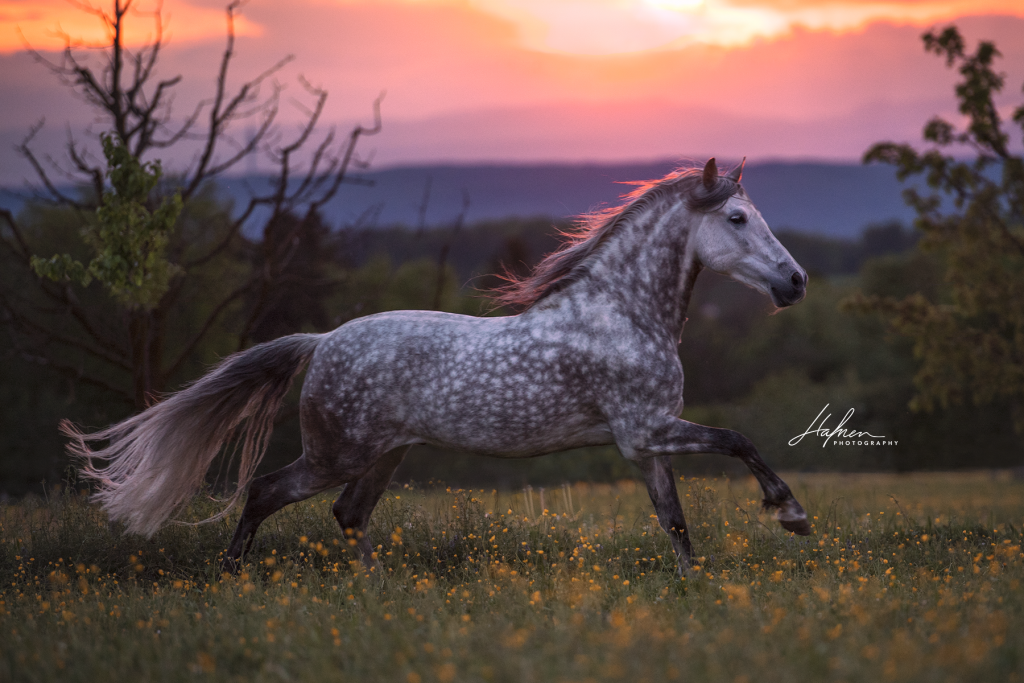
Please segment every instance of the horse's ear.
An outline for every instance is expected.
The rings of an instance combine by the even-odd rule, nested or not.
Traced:
[[[718,177],[718,172],[715,158],[713,157],[707,161],[702,174],[703,185],[709,190],[713,189],[717,183]]]
[[[726,177],[734,182],[739,183],[742,177],[743,167],[744,169],[746,157],[744,157],[740,165],[728,173]]]

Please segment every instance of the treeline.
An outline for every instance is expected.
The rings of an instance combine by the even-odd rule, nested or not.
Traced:
[[[454,269],[461,285],[486,289],[495,281],[487,277],[508,268],[518,272],[533,266],[544,255],[558,247],[559,233],[572,228],[569,220],[553,220],[547,217],[531,217],[477,222],[467,230],[454,225],[421,230],[401,226],[347,230],[338,235],[349,263],[364,264],[376,256],[385,255],[393,262],[399,263],[421,259],[442,258]],[[853,240],[783,229],[777,231],[778,238],[812,276],[856,275],[867,260],[880,256],[908,251],[916,244],[916,235],[898,221],[866,226],[859,239]]]
[[[773,467],[813,470],[899,470],[1018,465],[1021,453],[1004,408],[960,408],[930,413],[910,412],[915,362],[909,344],[889,337],[876,319],[839,311],[839,302],[852,292],[899,296],[911,291],[937,292],[942,287],[939,266],[914,248],[914,232],[897,224],[870,226],[856,242],[780,230],[779,238],[811,275],[808,297],[802,304],[773,315],[769,301],[757,292],[708,271],[699,277],[680,351],[686,375],[684,418],[737,429],[753,439]],[[569,227],[540,217],[426,229],[333,229],[315,215],[303,221],[287,215],[265,233],[270,243],[282,234],[293,241],[291,256],[271,292],[256,291],[234,302],[168,381],[167,391],[183,385],[240,344],[239,327],[247,320],[246,345],[299,331],[327,331],[356,317],[393,309],[435,309],[478,315],[509,314],[492,306],[485,292],[501,282],[496,273],[529,269],[558,244],[557,231]],[[68,467],[55,426],[63,417],[98,428],[133,412],[129,396],[49,365],[6,334],[0,341],[0,489],[14,496],[63,479]],[[635,474],[612,447],[522,461],[502,461],[461,454],[442,454],[425,447],[414,449],[398,477],[473,485],[548,483],[577,479],[608,480]],[[261,268],[267,245],[240,242],[202,270],[181,302],[178,320],[207,320],[209,293],[223,291]],[[822,446],[823,438],[811,435],[792,447],[788,441],[805,431],[826,404],[834,428],[850,408],[856,411],[844,427],[886,437],[894,446]],[[275,469],[298,456],[300,449],[296,390],[281,415],[263,469]],[[742,471],[742,467],[719,456],[680,458],[682,472]],[[57,212],[29,208],[24,223],[36,227],[35,235],[51,235],[64,218]],[[0,255],[3,278],[34,277]],[[173,330],[168,343],[181,347],[195,330]],[[8,292],[18,283],[4,282]]]
[[[907,470],[1019,466],[1023,452],[1007,406],[999,403],[983,408],[968,405],[930,412],[911,412],[916,364],[910,343],[888,333],[879,318],[840,311],[840,303],[854,293],[898,297],[917,291],[934,300],[942,299],[944,286],[940,261],[915,249],[917,233],[897,223],[867,226],[858,241],[780,230],[777,237],[810,274],[809,296],[799,305],[773,314],[772,305],[763,295],[715,273],[705,272],[698,279],[680,349],[686,379],[684,419],[736,429],[750,437],[774,467],[807,470]],[[422,234],[398,228],[364,235],[362,245],[352,253],[365,260],[369,254],[448,254],[467,295],[476,295],[499,282],[492,274],[504,267],[522,271],[557,245],[556,230],[568,227],[537,219],[484,223],[460,235],[441,229]],[[553,482],[565,479],[612,479],[635,474],[612,447],[511,463],[448,453],[442,460],[432,448],[415,449],[400,474],[418,479],[441,478],[462,484]],[[885,446],[824,445],[825,438],[811,435],[792,446],[790,441],[807,430],[825,408],[826,428],[836,429],[850,408],[855,412],[842,427],[884,438]],[[720,456],[679,457],[676,467],[689,473],[745,472],[744,466]]]
[[[32,149],[33,127],[17,150],[37,172],[37,198],[16,212],[0,205],[0,492],[19,494],[59,481],[68,465],[55,427],[63,417],[92,428],[113,423],[199,376],[222,356],[293,331],[327,331],[354,318],[391,309],[431,309],[479,315],[499,315],[483,293],[501,283],[500,272],[523,273],[556,246],[561,225],[541,218],[420,229],[336,229],[320,213],[350,176],[360,138],[381,131],[379,100],[373,105],[373,125],[356,125],[346,137],[315,131],[328,94],[303,84],[309,103],[305,124],[287,134],[274,124],[281,88],[260,96],[260,84],[275,68],[231,91],[227,87],[237,3],[227,7],[227,44],[210,97],[173,133],[171,108],[159,103],[178,80],[152,81],[161,46],[163,17],[153,13],[155,39],[134,51],[137,69],[124,69],[123,23],[131,15],[115,2],[113,13],[90,13],[104,24],[111,41],[96,64],[69,39],[61,64],[46,67],[92,109],[108,130],[100,135],[105,163],[72,135],[56,170]],[[1015,153],[1024,130],[1024,103],[1004,122],[995,99],[1005,84],[995,44],[982,40],[972,53],[955,27],[922,35],[924,46],[960,73],[955,92],[964,127],[934,117],[924,126],[924,148],[881,141],[866,152],[864,161],[890,164],[908,185],[903,195],[916,214],[914,232],[897,225],[871,226],[855,241],[781,231],[779,237],[812,277],[806,301],[774,315],[765,297],[710,272],[699,278],[680,352],[687,378],[685,418],[744,431],[774,467],[823,470],[954,468],[1020,465],[1024,420],[1024,158]],[[518,463],[417,449],[397,476],[468,484],[506,484],[628,477],[634,473],[611,447]],[[264,471],[294,460],[300,449],[295,393],[281,414]],[[228,177],[264,152],[276,170],[265,187],[252,188],[237,207],[222,192]],[[196,163],[166,178],[157,157],[183,140],[203,147]],[[680,459],[683,471],[741,469],[717,457]],[[839,446],[823,436],[841,427],[855,435]]]

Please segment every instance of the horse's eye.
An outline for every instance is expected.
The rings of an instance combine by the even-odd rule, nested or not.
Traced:
[[[740,212],[738,212],[729,216],[729,221],[735,225],[740,225],[746,223],[747,219],[746,215]]]

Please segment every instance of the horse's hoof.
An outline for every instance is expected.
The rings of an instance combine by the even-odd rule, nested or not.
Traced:
[[[807,515],[797,501],[793,499],[789,499],[781,504],[777,518],[782,527],[786,530],[802,536],[807,536],[811,534],[811,528],[807,520]]]
[[[699,573],[688,565],[685,567],[680,567],[677,569],[676,576],[677,579],[684,582],[695,579],[699,577]]]
[[[692,561],[691,556],[679,554],[675,557],[677,561],[676,574],[677,579],[685,580],[695,578],[697,574],[692,567]]]
[[[779,520],[782,527],[786,530],[802,536],[807,536],[811,534],[811,528],[806,519],[802,520],[790,521]]]

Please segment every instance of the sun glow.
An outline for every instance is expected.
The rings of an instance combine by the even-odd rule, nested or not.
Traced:
[[[691,11],[699,8],[704,4],[704,0],[646,0],[647,4],[664,9],[678,11]]]
[[[318,4],[339,4],[358,7],[443,6],[468,9],[507,21],[518,33],[521,47],[536,51],[589,55],[604,55],[679,48],[694,44],[734,47],[787,35],[797,27],[838,32],[855,31],[874,21],[923,26],[964,16],[1001,14],[1024,17],[1024,3],[1019,0],[307,0],[295,4],[314,14]],[[66,37],[89,45],[108,40],[100,20],[65,0],[0,0],[0,53],[21,50],[28,44],[41,49],[61,49]],[[206,0],[164,0],[164,14],[171,20],[172,38],[179,43],[222,38],[224,29],[223,8]],[[131,21],[127,43],[138,44],[153,37],[152,22]],[[235,24],[238,35],[260,35],[264,28],[248,18],[244,9]],[[140,18],[157,7],[155,0],[137,0]],[[94,0],[93,6],[106,10],[110,0]]]
[[[536,50],[582,54],[608,54],[676,48],[695,43],[728,47],[745,45],[756,39],[772,39],[789,33],[795,28],[841,32],[855,31],[874,21],[921,25],[972,15],[1001,14],[1024,17],[1024,4],[1018,0],[468,0],[479,9],[505,18],[519,25],[526,47]]]

